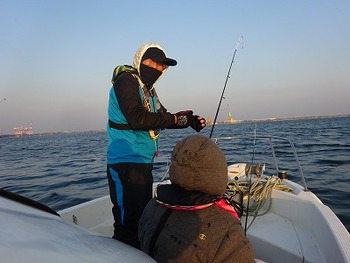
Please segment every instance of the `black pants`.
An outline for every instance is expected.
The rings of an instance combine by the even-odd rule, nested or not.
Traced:
[[[140,248],[138,236],[138,221],[142,214],[144,208],[148,202],[152,197],[152,189],[153,181],[152,172],[153,164],[134,163],[119,163],[117,164],[107,165],[107,174],[109,185],[110,198],[113,204],[112,210],[114,218],[114,238],[137,248]]]

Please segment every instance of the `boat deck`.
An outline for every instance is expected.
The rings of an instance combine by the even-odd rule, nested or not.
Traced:
[[[271,206],[268,212],[261,216],[256,217],[247,231],[247,235],[252,244],[255,253],[255,257],[270,263],[275,262],[293,263],[298,262],[350,262],[350,252],[347,250],[342,250],[339,248],[350,247],[349,240],[350,240],[349,233],[330,209],[326,206],[310,191],[303,191],[302,187],[288,180],[285,182],[294,190],[291,192],[286,192],[273,189]],[[113,234],[113,218],[111,210],[112,205],[108,195],[86,203],[60,211],[59,213],[66,221],[104,236],[111,237]],[[245,224],[245,216],[241,218],[243,228]],[[248,226],[253,219],[253,217],[248,217]]]
[[[269,262],[343,262],[343,258],[349,257],[349,255],[343,255],[350,252],[339,251],[339,242],[342,242],[342,235],[348,233],[339,220],[330,209],[326,206],[312,193],[308,191],[304,191],[295,185],[291,184],[293,191],[292,193],[274,190],[271,198],[273,198],[269,212],[261,216],[256,217],[250,227],[247,231],[247,235],[253,246],[256,257]],[[246,218],[242,217],[242,225],[244,226]],[[253,219],[248,216],[248,225]],[[350,244],[342,244],[345,247]],[[328,223],[332,221],[332,226]]]

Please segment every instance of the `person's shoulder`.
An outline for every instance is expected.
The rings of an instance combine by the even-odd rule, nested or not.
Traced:
[[[120,65],[116,67],[115,68],[112,75],[112,83],[113,83],[123,74],[128,72],[129,73],[133,74],[137,74],[137,70],[131,66],[125,65]]]
[[[114,85],[114,87],[117,89],[133,89],[131,88],[137,89],[138,87],[138,81],[136,77],[130,72],[124,72],[115,80]]]
[[[150,207],[154,208],[158,207],[159,204],[154,197],[147,203],[146,207]]]
[[[138,84],[137,78],[130,72],[124,72],[116,79],[115,84],[117,85],[119,83],[127,82],[131,82],[137,84]]]
[[[147,222],[155,221],[159,220],[164,214],[166,211],[168,209],[158,203],[155,198],[152,198],[146,205],[143,211],[143,213],[141,217],[140,222],[142,222],[149,221]]]

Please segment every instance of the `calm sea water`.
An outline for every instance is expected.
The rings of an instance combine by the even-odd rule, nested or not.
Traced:
[[[106,176],[106,160],[107,138],[105,132],[86,132],[88,133],[59,134],[24,137],[0,137],[0,187],[7,190],[17,193],[45,204],[57,211],[108,194],[108,188]],[[257,135],[271,134],[290,138],[295,144],[306,179],[308,188],[312,191],[327,205],[334,211],[348,229],[350,229],[350,117],[342,118],[330,118],[307,120],[249,123],[243,123],[231,125],[216,125],[213,137],[240,135],[254,135],[254,129]],[[170,160],[170,154],[177,141],[195,132],[191,129],[184,130],[166,130],[161,133],[160,154],[156,159],[154,173],[155,181],[160,180],[164,175]],[[205,135],[209,135],[211,127],[207,126],[201,133]],[[236,146],[235,153],[240,154],[243,147]],[[235,157],[226,151],[228,161]]]

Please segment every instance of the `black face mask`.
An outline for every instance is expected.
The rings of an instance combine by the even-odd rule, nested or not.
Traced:
[[[150,87],[153,85],[162,74],[162,72],[150,67],[143,64],[141,64],[140,67],[140,76],[143,83]]]

